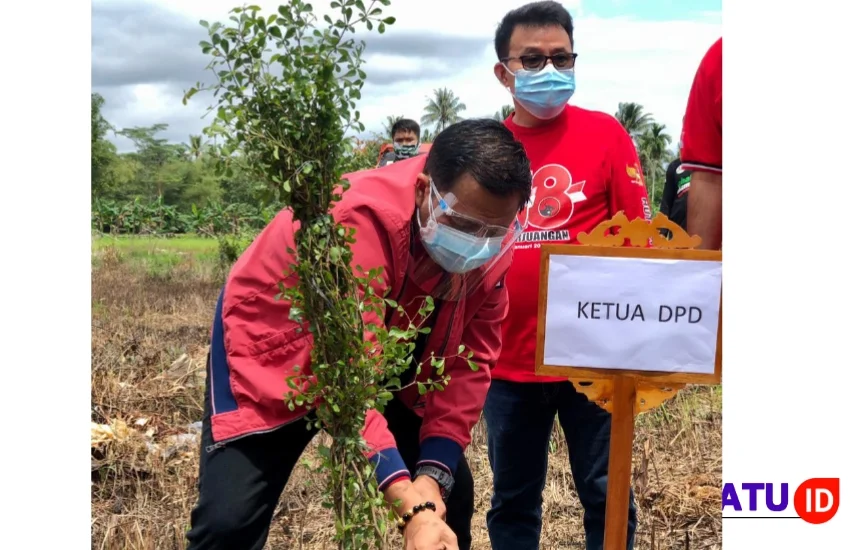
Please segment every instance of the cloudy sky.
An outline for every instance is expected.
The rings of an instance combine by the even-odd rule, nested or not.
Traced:
[[[572,104],[614,114],[619,102],[639,102],[667,127],[675,145],[693,75],[704,52],[721,34],[721,0],[567,0],[562,3],[574,15],[577,89]],[[182,93],[198,81],[208,81],[204,69],[208,61],[197,44],[208,37],[198,20],[226,21],[231,8],[241,4],[241,0],[92,0],[92,89],[106,99],[104,115],[117,128],[167,123],[170,127],[162,136],[176,142],[187,142],[189,134],[198,134],[209,121],[201,118],[212,98],[199,94],[183,107]],[[398,18],[385,34],[365,33],[367,81],[358,107],[367,132],[380,132],[387,115],[401,115],[419,120],[428,97],[438,87],[449,87],[468,106],[463,117],[490,116],[512,99],[493,77],[493,33],[504,13],[523,4],[526,0],[395,0],[383,13]],[[252,1],[270,15],[281,1]],[[132,144],[122,137],[112,137],[120,151],[132,150]],[[317,12],[321,14],[330,1],[313,0]]]

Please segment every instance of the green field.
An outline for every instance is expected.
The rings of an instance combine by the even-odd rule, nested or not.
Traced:
[[[171,237],[117,236],[95,236],[92,240],[92,267],[100,267],[104,262],[125,264],[135,272],[141,271],[155,279],[169,278],[177,271],[192,271],[211,272],[220,267],[219,246],[217,239],[201,237],[193,235]]]

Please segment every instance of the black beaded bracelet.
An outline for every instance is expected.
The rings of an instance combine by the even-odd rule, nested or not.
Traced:
[[[421,504],[415,505],[412,509],[405,513],[398,519],[397,526],[400,532],[403,532],[405,528],[413,516],[427,509],[436,512],[436,505],[432,502],[428,501]]]

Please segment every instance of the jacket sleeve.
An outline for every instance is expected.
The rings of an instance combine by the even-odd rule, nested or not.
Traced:
[[[612,216],[622,210],[630,221],[641,217],[647,220],[652,220],[652,213],[647,194],[644,173],[634,144],[628,132],[614,119],[613,130],[614,135],[609,150],[608,161],[610,170],[609,191],[609,214]]]
[[[355,230],[351,267],[356,275],[361,275],[356,266],[361,266],[366,272],[375,267],[383,266],[382,283],[376,281],[371,285],[380,296],[385,292],[398,264],[398,252],[393,248],[391,235],[395,235],[404,230],[403,221],[394,219],[388,214],[383,215],[384,220],[379,220],[373,207],[360,206],[342,207],[335,213],[335,219],[340,223]],[[384,417],[377,411],[373,409],[367,412],[364,428],[361,432],[369,449],[367,456],[375,467],[377,480],[380,490],[384,490],[395,482],[410,478],[410,474],[397,448],[395,440]],[[383,317],[372,313],[366,313],[363,318],[365,324],[384,325]],[[375,342],[373,333],[366,333],[364,339]]]
[[[447,361],[445,373],[452,377],[443,391],[430,391],[426,397],[423,423],[420,433],[420,456],[417,466],[425,464],[436,466],[454,474],[459,460],[471,440],[471,431],[480,418],[491,379],[491,370],[495,364],[502,347],[501,323],[506,318],[508,310],[507,289],[501,282],[493,289],[465,328],[462,342],[465,348],[460,357]],[[471,359],[479,367],[474,372],[465,359],[471,350],[473,354]]]

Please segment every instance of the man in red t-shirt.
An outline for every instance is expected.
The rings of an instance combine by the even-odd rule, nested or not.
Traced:
[[[693,82],[687,106],[683,131],[682,168],[692,172],[688,201],[687,231],[702,238],[701,248],[720,250],[722,243],[722,37],[711,46],[700,63]]]
[[[502,326],[503,345],[485,405],[489,459],[494,478],[494,492],[486,521],[493,550],[529,550],[538,548],[542,517],[542,494],[546,477],[549,440],[556,414],[565,433],[576,490],[585,510],[584,521],[588,549],[602,549],[604,530],[611,415],[579,393],[566,378],[538,377],[534,372],[539,291],[540,249],[542,243],[574,243],[579,233],[589,231],[621,210],[631,219],[652,217],[640,163],[632,138],[613,116],[568,105],[575,86],[572,18],[559,2],[532,2],[505,15],[494,39],[499,62],[493,67],[498,80],[514,97],[515,112],[504,122],[526,149],[533,175],[531,200],[519,217],[525,228],[514,248],[514,261],[505,279],[509,297],[509,312]],[[636,517],[633,501],[630,507],[628,533],[629,549],[633,546]]]

